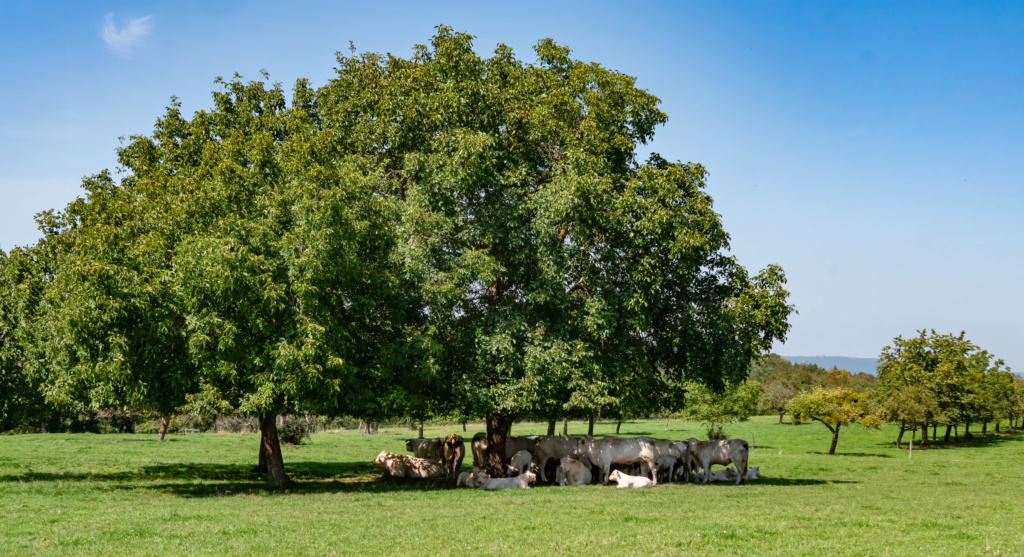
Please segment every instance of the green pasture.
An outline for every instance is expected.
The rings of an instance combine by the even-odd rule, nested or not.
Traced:
[[[151,435],[44,434],[0,437],[0,555],[69,554],[113,555],[260,554],[296,555],[405,554],[698,554],[731,555],[1024,555],[1024,528],[1017,513],[1024,490],[1024,438],[1015,433],[980,437],[956,446],[916,447],[912,457],[892,447],[895,430],[872,431],[856,426],[842,431],[836,456],[825,455],[831,438],[821,424],[779,425],[776,418],[766,417],[728,426],[728,434],[755,441],[750,464],[761,466],[762,478],[745,486],[668,484],[649,490],[619,490],[612,486],[552,487],[500,492],[447,488],[437,483],[382,479],[382,472],[368,464],[381,449],[404,452],[404,439],[415,434],[407,429],[382,429],[378,436],[349,431],[313,435],[311,443],[284,449],[286,466],[296,485],[287,491],[267,492],[261,477],[250,471],[257,457],[258,435],[218,434],[172,435],[162,444]],[[623,423],[621,434],[679,439],[701,435],[698,423],[643,421]],[[513,434],[544,433],[545,424],[515,424]],[[612,434],[615,424],[598,423],[597,434]],[[585,424],[572,423],[569,434],[582,435]],[[428,428],[427,436],[442,435],[442,428]]]

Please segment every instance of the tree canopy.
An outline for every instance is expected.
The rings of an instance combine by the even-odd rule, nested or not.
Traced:
[[[818,421],[827,427],[832,434],[832,439],[828,455],[835,454],[840,431],[842,427],[857,423],[874,429],[881,425],[880,420],[869,413],[869,404],[865,396],[847,387],[837,387],[830,389],[818,389],[811,393],[802,394],[789,401],[788,408],[796,424],[802,421]]]
[[[39,219],[46,235],[38,248],[56,252],[34,326],[34,377],[45,378],[49,400],[86,400],[95,407],[143,407],[165,412],[175,408],[259,414],[264,435],[259,457],[275,486],[286,482],[273,416],[296,409],[367,416],[447,414],[487,416],[491,466],[498,467],[512,417],[573,412],[603,406],[634,407],[677,391],[688,380],[715,388],[744,379],[750,362],[789,331],[785,273],[774,264],[753,276],[729,253],[729,239],[706,191],[706,169],[697,163],[670,162],[655,153],[641,163],[635,153],[667,119],[654,95],[636,86],[634,77],[571,58],[571,50],[545,38],[536,45],[537,63],[523,63],[503,44],[487,59],[474,52],[471,36],[440,26],[430,45],[418,45],[409,59],[380,54],[338,55],[335,77],[318,90],[299,79],[289,104],[280,84],[219,78],[212,109],[185,118],[174,100],[150,136],[135,136],[119,152],[121,179],[104,172],[85,180],[85,197]]]
[[[1013,399],[1014,392],[1013,377],[1003,362],[967,339],[963,331],[958,335],[919,330],[917,336],[905,338],[897,336],[891,345],[883,348],[879,360],[879,387],[874,396],[886,411],[885,418],[916,428],[921,425],[926,432],[928,424],[943,424],[947,426],[946,441],[954,427],[962,424],[969,435],[970,424],[981,422],[986,429],[988,421],[1015,417]]]

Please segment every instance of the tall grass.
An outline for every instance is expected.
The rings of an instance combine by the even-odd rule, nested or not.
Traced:
[[[311,444],[284,448],[286,466],[296,485],[284,492],[267,492],[262,477],[252,472],[258,444],[257,435],[222,434],[172,435],[162,444],[149,435],[48,434],[0,437],[0,555],[39,554],[145,555],[220,554],[548,554],[553,552],[612,554],[820,555],[1024,555],[1024,529],[1016,514],[1024,488],[1024,440],[1016,434],[992,435],[955,446],[916,446],[912,458],[891,446],[897,433],[891,428],[875,431],[854,427],[842,431],[836,456],[827,456],[830,435],[820,424],[782,425],[769,416],[729,426],[729,435],[755,441],[750,464],[761,466],[762,478],[745,486],[669,484],[650,490],[618,490],[611,486],[553,487],[501,492],[449,488],[436,482],[388,479],[368,464],[381,449],[404,453],[404,440],[416,434],[404,429],[383,429],[377,436],[351,431],[313,435]],[[640,421],[623,423],[621,436],[644,435],[677,439],[700,436],[700,424],[681,422]],[[547,424],[516,424],[513,434],[543,434]],[[613,434],[614,424],[598,423],[597,435]],[[569,433],[584,434],[585,424],[575,423]],[[430,428],[427,436],[442,435],[442,428]]]

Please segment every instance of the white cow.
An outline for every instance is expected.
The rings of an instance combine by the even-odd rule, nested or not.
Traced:
[[[631,476],[617,470],[611,472],[609,478],[618,483],[617,488],[652,488],[655,484],[651,479],[643,476]]]
[[[540,470],[540,477],[542,481],[548,481],[545,470],[546,464],[549,459],[554,459],[560,461],[565,457],[576,457],[579,446],[579,438],[564,436],[541,436],[537,441],[534,454]]]
[[[739,439],[715,441],[698,441],[694,439],[690,439],[687,444],[692,457],[704,471],[704,483],[708,483],[711,478],[711,466],[716,464],[724,466],[734,463],[739,472],[735,479],[737,485],[744,482],[747,472],[747,465],[749,453],[749,447],[746,441]]]
[[[590,467],[579,460],[566,456],[561,459],[560,464],[557,469],[557,480],[560,486],[573,485],[586,485],[592,483],[592,473]]]
[[[645,464],[648,470],[656,469],[655,454],[655,447],[649,439],[641,438],[621,438],[607,437],[600,440],[589,437],[579,439],[578,454],[585,456],[595,465],[601,468],[601,476],[604,484],[608,484],[611,464],[631,464],[639,462]],[[655,486],[657,482],[656,476],[652,480]]]
[[[675,466],[682,453],[677,443],[672,441],[658,441],[648,438],[641,438],[650,442],[654,451],[654,459],[655,465],[652,470],[645,462],[641,464],[641,473],[645,475],[650,475],[653,480],[660,470],[665,470],[667,473],[667,478],[671,481]]]
[[[511,478],[493,478],[481,479],[477,486],[486,490],[509,489],[530,489],[528,484],[536,481],[536,476],[533,472],[527,471],[522,475]]]
[[[529,451],[525,450],[521,450],[512,457],[509,469],[509,476],[516,475],[521,475],[526,471],[530,469],[533,457]]]
[[[744,480],[757,480],[759,477],[759,466],[748,467]],[[735,467],[729,467],[724,470],[729,475],[729,480],[735,480],[739,473]]]
[[[408,439],[406,445],[406,450],[411,453],[416,457],[421,458],[425,458],[440,461],[442,460],[442,450],[444,439],[440,438],[420,438],[418,439]]]
[[[487,473],[479,468],[473,468],[472,472],[462,472],[459,476],[456,484],[457,486],[478,487],[481,480],[486,479],[490,477]]]
[[[393,477],[405,477],[426,479],[443,477],[445,473],[445,467],[433,460],[391,453],[383,450],[375,459],[372,464],[376,466],[387,468]]]

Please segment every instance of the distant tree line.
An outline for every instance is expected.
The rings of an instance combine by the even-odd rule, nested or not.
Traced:
[[[896,444],[900,445],[905,431],[910,430],[913,434],[920,430],[922,443],[939,438],[939,427],[944,427],[944,441],[949,442],[951,434],[959,435],[958,429],[963,426],[963,436],[970,437],[972,426],[980,425],[982,434],[987,434],[989,425],[994,423],[996,433],[1005,419],[1013,428],[1024,415],[1024,381],[1013,375],[1003,362],[965,338],[965,334],[942,334],[921,330],[913,338],[896,337],[891,345],[884,348],[880,354],[878,386],[874,398],[879,406],[879,417],[899,425],[900,429]]]

